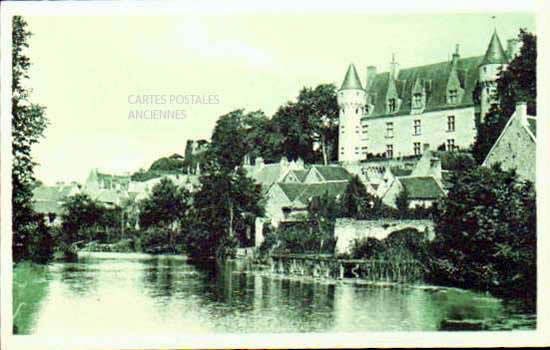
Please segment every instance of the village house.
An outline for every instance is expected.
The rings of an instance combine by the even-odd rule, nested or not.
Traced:
[[[395,176],[384,194],[381,196],[383,203],[391,207],[396,207],[396,199],[403,190],[407,190],[409,201],[409,208],[422,207],[428,208],[432,206],[434,202],[440,198],[445,196],[447,187],[443,178],[443,173],[440,158],[436,156],[434,151],[430,150],[428,143],[423,145],[424,150],[423,154],[410,174],[402,176]]]
[[[389,71],[380,73],[372,66],[367,67],[365,85],[362,84],[354,64],[350,65],[337,95],[340,110],[339,121],[339,141],[338,160],[342,163],[352,163],[366,160],[369,155],[378,155],[387,158],[421,155],[424,142],[451,151],[457,148],[468,148],[474,142],[477,124],[496,101],[493,97],[498,72],[506,67],[512,58],[519,54],[520,44],[516,38],[508,40],[507,52],[504,50],[496,30],[490,40],[485,55],[465,58],[460,57],[458,45],[450,60],[422,66],[401,69],[393,55]],[[474,101],[473,94],[477,88],[480,93],[480,101]]]
[[[312,198],[326,194],[337,197],[343,193],[352,175],[344,167],[337,165],[320,165],[306,164],[300,159],[289,162],[285,156],[278,163],[264,164],[263,159],[259,156],[255,161],[255,165],[251,165],[245,160],[245,169],[250,177],[260,184],[266,197],[266,216],[273,226],[277,226],[282,222],[302,220],[307,211],[308,206]]]
[[[33,195],[32,204],[35,211],[44,215],[46,224],[50,226],[59,226],[61,223],[62,207],[67,197],[80,193],[81,189],[79,184],[73,182],[69,184],[59,183],[53,186],[40,185],[33,189]]]
[[[536,182],[536,116],[531,116],[527,115],[527,106],[525,102],[521,102],[516,105],[516,109],[513,115],[511,116],[497,140],[494,144],[483,162],[483,166],[491,166],[499,162],[503,170],[508,170],[515,169],[519,177],[534,183]]]

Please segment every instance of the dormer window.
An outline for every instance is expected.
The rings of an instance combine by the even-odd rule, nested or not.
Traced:
[[[388,111],[389,113],[393,113],[396,112],[397,106],[397,102],[395,98],[391,98],[389,99],[388,100]]]
[[[413,96],[413,108],[421,108],[423,107],[422,94],[420,93],[415,93]]]
[[[458,90],[454,89],[448,91],[448,103],[451,104],[456,104],[458,101]]]

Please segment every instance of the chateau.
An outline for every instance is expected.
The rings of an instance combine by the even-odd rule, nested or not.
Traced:
[[[393,56],[388,72],[379,73],[374,66],[367,66],[364,88],[354,65],[350,65],[337,95],[340,112],[339,119],[339,142],[338,159],[340,163],[356,163],[367,159],[369,155],[378,155],[387,158],[396,158],[422,155],[424,144],[429,144],[433,149],[440,148],[451,150],[458,148],[468,148],[474,142],[477,124],[496,101],[494,95],[499,70],[506,68],[509,62],[519,53],[520,44],[518,39],[507,40],[507,50],[505,51],[495,29],[484,56],[461,58],[458,45],[450,61],[403,69],[399,69],[399,65]],[[474,92],[478,88],[480,101],[474,101]]]

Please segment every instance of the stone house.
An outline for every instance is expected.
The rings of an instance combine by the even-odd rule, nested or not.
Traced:
[[[79,185],[75,183],[67,184],[59,183],[54,186],[39,186],[33,189],[33,193],[32,204],[35,211],[44,215],[46,224],[50,226],[57,226],[61,225],[61,215],[63,210],[62,206],[68,197],[80,193],[81,190]]]
[[[536,182],[536,116],[528,116],[526,103],[522,102],[516,105],[516,109],[513,115],[509,119],[502,132],[495,143],[492,147],[483,163],[483,166],[491,166],[497,163],[501,164],[503,170],[515,169],[519,177],[534,183]]]
[[[458,45],[450,60],[416,67],[400,69],[394,55],[388,71],[378,73],[376,67],[367,66],[365,84],[363,85],[353,64],[349,66],[341,87],[337,94],[340,112],[339,121],[339,143],[338,158],[341,163],[352,163],[366,160],[369,154],[390,158],[421,155],[423,143],[428,143],[437,148],[442,144],[446,150],[469,147],[474,141],[477,123],[496,101],[492,97],[499,71],[506,68],[511,59],[520,52],[518,39],[508,39],[508,50],[504,50],[496,30],[491,37],[485,55],[462,58],[459,53]],[[480,101],[473,101],[473,90],[480,91]]]

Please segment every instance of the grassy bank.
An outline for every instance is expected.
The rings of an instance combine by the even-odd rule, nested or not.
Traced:
[[[29,334],[33,327],[36,319],[35,314],[39,308],[40,304],[47,295],[47,288],[48,284],[47,279],[47,265],[41,265],[28,262],[22,262],[15,265],[13,272],[13,310],[14,334]]]

